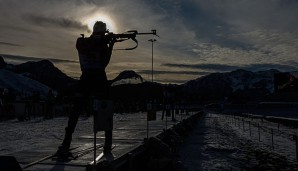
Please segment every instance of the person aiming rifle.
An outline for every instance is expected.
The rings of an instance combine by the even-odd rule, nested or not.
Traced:
[[[69,115],[68,125],[65,129],[65,135],[62,144],[58,148],[57,153],[61,158],[69,156],[69,149],[71,142],[73,133],[77,123],[80,114],[86,107],[91,106],[92,98],[101,100],[104,99],[109,99],[109,95],[110,83],[108,82],[105,70],[110,61],[114,44],[116,42],[120,42],[131,39],[136,43],[136,46],[130,48],[120,49],[114,49],[117,50],[132,50],[138,47],[138,42],[136,39],[136,35],[147,35],[151,34],[160,37],[156,34],[156,30],[152,30],[152,32],[144,33],[139,33],[135,30],[126,32],[121,34],[116,34],[112,33],[107,30],[106,24],[101,21],[97,21],[94,25],[92,35],[86,39],[82,33],[82,37],[78,38],[76,44],[76,48],[78,51],[79,56],[80,66],[82,73],[80,78],[79,83],[77,94],[74,100],[74,112]],[[106,130],[105,134],[104,153],[110,153],[112,144],[112,130]]]
[[[79,114],[91,104],[92,97],[98,99],[109,99],[109,91],[110,85],[108,82],[105,70],[110,61],[111,56],[114,44],[116,41],[115,37],[111,36],[107,36],[107,31],[106,24],[98,20],[94,25],[92,34],[88,39],[83,36],[77,39],[76,45],[79,55],[80,66],[82,73],[79,82],[78,91],[76,96],[74,99],[74,109],[73,113],[69,115],[68,125],[65,129],[65,135],[64,139],[62,143],[59,147],[57,152],[59,157],[67,157],[69,154],[69,149],[71,142],[73,133],[79,118]],[[112,130],[106,130],[105,134],[104,153],[108,153],[111,151],[112,139]]]

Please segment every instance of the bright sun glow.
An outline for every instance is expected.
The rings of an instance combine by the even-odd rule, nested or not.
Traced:
[[[110,32],[117,32],[117,30],[115,24],[111,18],[105,15],[100,14],[96,14],[98,15],[95,15],[87,19],[86,20],[86,24],[87,24],[90,31],[94,30],[93,29],[93,27],[96,21],[101,21],[105,23],[106,23],[107,27],[107,28],[109,31]]]

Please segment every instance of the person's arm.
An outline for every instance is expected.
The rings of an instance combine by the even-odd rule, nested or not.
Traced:
[[[87,46],[87,42],[85,41],[89,41],[88,40],[82,37],[81,37],[77,39],[76,44],[76,49],[80,52],[84,52],[82,53],[87,52],[89,51],[89,47]]]
[[[113,38],[111,39],[107,42],[107,44],[108,46],[106,58],[104,66],[106,67],[109,63],[111,58],[113,48],[115,41],[115,39]]]
[[[111,56],[114,44],[116,42],[115,38],[111,38],[108,42],[108,51],[110,56]]]

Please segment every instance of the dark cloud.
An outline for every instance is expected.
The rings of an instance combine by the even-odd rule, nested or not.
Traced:
[[[245,65],[244,67],[240,67],[247,70],[256,71],[258,71],[270,69],[276,69],[282,71],[293,71],[298,70],[298,66],[289,65],[281,64],[275,64],[266,63],[262,64],[253,64]]]
[[[228,35],[235,34],[235,30],[232,30],[234,26],[230,24],[222,18],[217,15],[221,15],[213,11],[211,12],[204,7],[193,1],[189,1],[191,2],[186,2],[181,4],[181,15],[183,19],[184,24],[191,30],[195,32],[197,38],[204,42],[217,44],[222,47],[226,47],[234,49],[236,48],[238,49],[240,48],[246,50],[250,50],[253,46],[247,42],[240,41],[233,39]]]
[[[22,45],[12,43],[6,42],[0,42],[0,47],[1,45],[6,46],[11,46],[22,47]]]
[[[21,62],[19,63],[22,63],[30,61],[35,61],[46,60],[44,59],[49,60],[55,63],[78,63],[78,61],[67,60],[63,59],[50,58],[36,57],[22,56],[14,55],[4,54],[0,54],[0,56],[1,56],[6,60],[16,60]]]
[[[238,69],[242,69],[252,71],[258,71],[262,70],[275,69],[283,71],[291,71],[298,70],[298,66],[294,66],[285,64],[272,64],[268,63],[260,64],[251,64],[235,66],[234,65],[218,64],[179,64],[168,63],[162,65],[165,66],[175,68],[179,68],[194,69],[207,71],[212,72],[223,72],[230,71]]]
[[[229,71],[234,70],[239,68],[240,67],[230,65],[220,64],[179,64],[169,63],[165,63],[167,64],[162,64],[162,66],[172,67],[176,68],[180,68],[195,69],[207,70],[216,71]]]
[[[27,33],[35,33],[38,31],[34,30],[34,31],[31,29],[24,28],[24,27],[19,25],[17,26],[5,25],[1,24],[0,26],[3,30],[4,29],[12,31]]]
[[[172,75],[170,74],[177,75],[205,75],[211,73],[209,72],[190,71],[170,71],[158,70],[154,70],[153,73],[156,75],[169,75],[167,74]],[[138,70],[138,73],[141,74],[150,74],[152,73],[152,70]]]
[[[297,15],[298,1],[296,0],[286,0],[264,1],[254,0],[232,1],[222,1],[212,0],[208,1],[202,0],[196,1],[188,1],[181,3],[180,10],[180,15],[182,18],[183,22],[187,28],[195,33],[197,38],[198,39],[203,42],[215,44],[219,45],[221,47],[225,47],[233,49],[255,50],[255,42],[244,36],[243,33],[253,31],[260,29],[269,30],[277,30],[280,32],[292,32],[298,29]]]
[[[32,14],[28,14],[23,17],[25,20],[33,24],[41,26],[45,26],[67,28],[75,29],[80,30],[88,30],[88,26],[83,24],[80,22],[73,20],[61,17],[57,18],[50,17],[46,16]]]

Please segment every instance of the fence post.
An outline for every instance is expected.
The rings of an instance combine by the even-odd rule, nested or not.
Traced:
[[[298,139],[296,133],[294,136],[293,134],[293,138],[296,144],[296,159],[298,163],[298,141],[297,143]]]
[[[251,128],[250,121],[247,123],[249,123],[249,127],[250,137],[251,135]]]
[[[258,122],[258,133],[259,143],[260,141],[260,124]]]
[[[272,141],[272,147],[274,150],[274,146],[273,133],[273,128],[271,128]]]
[[[231,117],[231,125],[233,125],[233,117]]]
[[[243,130],[245,133],[244,123],[244,119],[242,119],[243,125]]]

